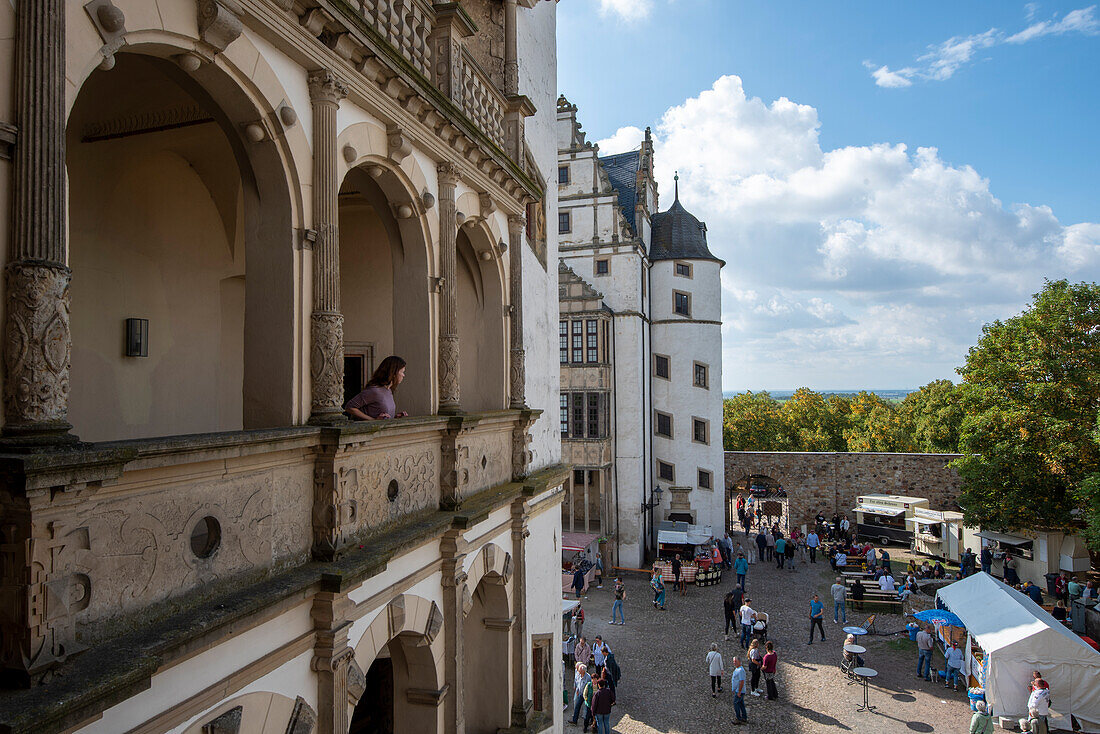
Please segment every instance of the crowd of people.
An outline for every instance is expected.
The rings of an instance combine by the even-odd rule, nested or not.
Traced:
[[[565,710],[572,708],[571,724],[582,723],[583,731],[587,732],[591,729],[598,734],[611,734],[610,716],[616,701],[616,690],[621,678],[621,672],[613,651],[607,641],[597,634],[590,644],[584,635],[573,633],[563,644],[563,669],[573,671],[572,704],[569,699],[569,686],[565,685]]]

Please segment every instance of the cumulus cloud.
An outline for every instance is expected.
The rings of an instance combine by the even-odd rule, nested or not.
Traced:
[[[653,7],[653,0],[598,0],[600,15],[614,15],[627,22],[631,22],[643,19],[649,16]]]
[[[611,137],[600,140],[595,143],[599,146],[601,155],[611,155],[630,151],[639,147],[644,135],[642,130],[633,126],[627,126],[617,130]]]
[[[1048,206],[1003,203],[992,193],[990,181],[970,166],[945,162],[935,148],[911,149],[896,143],[822,150],[819,141],[820,122],[816,109],[782,98],[769,103],[746,94],[740,78],[725,75],[704,92],[666,111],[654,132],[657,170],[667,208],[674,169],[679,169],[681,202],[707,223],[710,246],[728,264],[723,271],[724,327],[727,350],[725,381],[729,388],[793,387],[806,382],[807,371],[818,377],[816,387],[912,387],[937,377],[949,377],[987,321],[1017,312],[1042,285],[1042,277],[1095,280],[1100,274],[1100,223],[1062,224]],[[601,153],[636,148],[644,134],[637,128],[623,128],[601,145]]]
[[[972,62],[980,52],[1004,44],[1020,45],[1042,37],[1064,35],[1074,33],[1092,35],[1100,34],[1100,21],[1096,17],[1096,5],[1071,11],[1060,18],[1056,16],[1051,19],[1033,22],[1039,8],[1035,3],[1028,3],[1025,9],[1030,25],[1015,33],[1009,34],[994,27],[982,33],[953,37],[941,43],[929,46],[927,52],[916,58],[916,64],[892,71],[888,66],[865,61],[864,66],[869,69],[876,85],[886,88],[901,88],[911,86],[914,80],[941,81],[949,79],[962,67]]]

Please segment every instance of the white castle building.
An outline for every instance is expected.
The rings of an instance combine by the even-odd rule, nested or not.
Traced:
[[[656,545],[656,525],[663,520],[682,520],[723,530],[724,518],[721,369],[721,261],[707,247],[706,226],[683,208],[676,193],[671,207],[661,213],[653,170],[653,145],[649,129],[636,151],[600,157],[598,147],[586,141],[577,118],[577,107],[561,96],[558,101],[558,207],[561,394],[560,413],[564,461],[573,465],[562,510],[563,530],[598,534],[604,538],[605,556],[619,565],[638,566]]]

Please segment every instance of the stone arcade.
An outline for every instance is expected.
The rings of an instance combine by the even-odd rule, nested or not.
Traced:
[[[560,498],[565,477],[554,416],[559,377],[551,359],[558,243],[544,223],[557,198],[544,176],[554,166],[555,4],[544,0],[18,0],[0,5],[0,90],[0,196],[5,267],[0,516],[0,729],[15,732],[443,732],[560,731],[559,617]],[[410,418],[352,424],[341,408],[387,354],[403,355],[409,368],[395,399]]]

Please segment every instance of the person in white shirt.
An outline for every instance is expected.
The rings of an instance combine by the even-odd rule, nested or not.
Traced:
[[[865,556],[867,563],[868,567],[868,571],[873,571],[875,567],[876,561],[876,552],[874,546],[869,546],[866,552]]]
[[[717,643],[712,643],[710,650],[706,657],[706,661],[710,678],[712,691],[712,697],[717,697],[717,693],[721,692],[722,678],[724,673],[723,660],[720,652],[719,652]]]
[[[846,568],[847,562],[847,555],[842,550],[838,550],[834,557],[836,570],[839,572],[843,572]]]
[[[811,529],[806,538],[806,544],[809,554],[811,563],[816,563],[816,553],[821,541],[815,530]]]
[[[748,648],[752,633],[752,627],[756,617],[756,614],[749,604],[750,600],[746,597],[739,611],[742,631],[740,642],[742,648]]]
[[[957,641],[952,641],[950,646],[945,650],[946,666],[946,674],[944,687],[949,688],[953,684],[955,690],[958,690],[959,681],[962,677],[962,668],[964,661],[963,651],[958,646]]]
[[[880,589],[884,591],[893,592],[896,590],[895,582],[892,576],[888,574],[884,574],[879,580]]]

